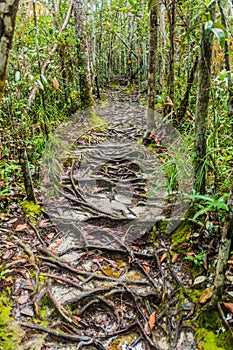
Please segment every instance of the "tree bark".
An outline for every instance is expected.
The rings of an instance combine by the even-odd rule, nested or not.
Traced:
[[[92,90],[92,86],[91,81],[89,65],[88,40],[87,42],[86,20],[86,16],[85,12],[84,3],[82,0],[74,0],[74,18],[75,22],[76,44],[77,48],[78,68],[80,91],[81,108],[84,109],[90,108],[94,103],[91,90]]]
[[[188,77],[186,91],[182,100],[180,104],[180,107],[177,114],[177,118],[178,123],[181,123],[183,120],[185,116],[186,111],[189,104],[189,97],[194,81],[195,75],[198,65],[198,55],[196,55],[194,62],[189,75]]]
[[[155,105],[156,82],[156,69],[157,47],[157,31],[158,25],[157,20],[158,22],[158,12],[157,10],[158,6],[156,3],[152,8],[150,14],[150,28],[149,51],[149,62],[148,85],[148,101],[147,124],[147,132],[148,132],[152,131],[155,127],[154,111]]]
[[[175,58],[175,41],[174,43],[175,35],[176,13],[176,0],[171,0],[171,1],[168,8],[169,28],[169,40],[170,44],[169,55],[169,66],[167,84],[167,93],[168,97],[167,102],[164,109],[164,114],[166,115],[170,114],[175,111],[174,110],[174,94],[175,84],[174,80],[175,76],[174,64]]]
[[[200,52],[199,65],[198,88],[197,103],[196,107],[195,124],[195,134],[194,157],[194,188],[197,193],[205,194],[206,168],[205,164],[206,162],[206,119],[208,115],[209,96],[210,92],[211,82],[211,70],[212,58],[213,38],[213,34],[211,31],[207,34],[204,29],[204,25],[202,25],[202,32]],[[211,14],[212,20],[213,20],[215,8],[212,5]]]
[[[160,36],[159,34],[160,39],[160,43],[161,59],[160,70],[159,74],[160,78],[160,89],[163,91],[165,83],[166,67],[166,23],[165,19],[166,13],[166,8],[164,4],[162,3],[161,2],[160,9]]]
[[[229,257],[230,251],[233,235],[233,210],[232,212],[233,204],[233,184],[232,184],[229,197],[227,202],[229,210],[226,215],[222,232],[222,236],[221,238],[219,251],[215,277],[213,295],[211,301],[211,306],[216,305],[220,297],[221,297],[224,286],[225,278],[225,274]]]
[[[19,0],[5,0],[4,2],[0,0],[0,101],[1,101],[5,84],[6,72],[9,54],[13,39],[15,24],[17,11],[18,9]]]

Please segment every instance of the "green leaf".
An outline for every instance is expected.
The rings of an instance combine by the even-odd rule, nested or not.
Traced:
[[[129,4],[133,7],[133,9],[137,10],[138,6],[136,5],[138,4],[131,0],[128,0]]]
[[[229,209],[228,205],[225,203],[220,201],[216,201],[216,203],[214,203],[214,204],[216,208],[217,209],[221,209],[225,211],[228,211]]]
[[[225,34],[226,38],[228,35],[227,30],[225,26],[223,24],[219,23],[214,22],[216,23],[213,24],[213,28],[218,28],[223,30]]]
[[[205,35],[209,35],[208,34],[212,28],[213,26],[213,22],[214,21],[210,20],[206,22],[204,28]]]
[[[157,2],[157,0],[149,0],[148,3],[148,12],[150,12],[152,8]]]
[[[209,211],[210,211],[211,207],[206,207],[200,210],[194,215],[193,220],[195,220],[200,216],[204,214]]]
[[[208,9],[215,1],[216,0],[206,0],[206,5]]]
[[[221,47],[224,48],[225,42],[225,34],[223,30],[219,28],[215,28],[213,26],[210,30],[214,33],[218,40]]]

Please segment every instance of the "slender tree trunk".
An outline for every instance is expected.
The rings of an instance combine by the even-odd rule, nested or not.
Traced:
[[[161,90],[163,90],[165,84],[166,66],[166,29],[165,14],[166,8],[164,4],[161,4],[160,7],[160,45],[161,57],[160,72],[159,77],[160,75],[160,82]]]
[[[19,0],[5,0],[4,2],[0,0],[0,101],[1,101],[5,84],[6,72],[9,54],[12,43],[14,32],[16,17],[17,12],[18,8]]]
[[[81,108],[83,109],[91,107],[94,103],[91,91],[91,80],[89,66],[89,61],[88,46],[86,26],[86,16],[85,12],[84,3],[82,0],[74,0],[74,14],[77,51],[78,65],[79,78],[80,92]]]
[[[196,55],[194,62],[189,75],[188,77],[186,91],[182,100],[180,104],[180,106],[179,110],[177,114],[177,118],[178,123],[181,123],[185,116],[189,102],[189,97],[194,81],[195,75],[198,65],[198,55]]]
[[[232,120],[233,116],[233,87],[231,71],[230,60],[229,49],[229,45],[227,40],[225,40],[224,54],[225,68],[227,72],[228,92],[229,96],[228,101],[228,115],[230,120]],[[224,7],[225,6],[222,2],[222,0],[218,0],[218,5],[220,10],[221,16],[221,21],[224,27],[228,30],[226,15],[225,16]],[[232,132],[233,130],[233,122],[232,124]],[[232,2],[230,5],[231,5],[232,8]]]
[[[208,115],[209,96],[210,92],[211,84],[211,72],[212,58],[213,38],[213,34],[214,33],[210,32],[206,35],[203,24],[202,28],[202,32],[200,52],[199,65],[198,91],[195,120],[195,135],[194,158],[194,188],[197,193],[205,194],[206,166],[205,167],[206,159],[206,119]],[[215,10],[212,5],[211,16],[213,21]]]
[[[175,46],[174,38],[175,34],[176,12],[176,0],[171,0],[168,10],[169,26],[169,40],[170,44],[169,57],[169,66],[167,84],[168,88],[167,92],[168,98],[167,103],[164,110],[164,114],[167,115],[174,111],[174,90],[175,86],[174,81],[175,74],[174,73],[174,68],[175,48],[174,44]]]
[[[232,212],[233,204],[233,183],[230,190],[230,193],[227,204],[228,204],[229,210],[226,215],[223,227],[222,234],[218,256],[218,258],[214,283],[214,288],[213,295],[211,301],[211,306],[216,305],[220,297],[221,297],[224,286],[225,280],[225,274],[229,257],[230,251],[233,235],[233,210]]]
[[[133,36],[133,32],[134,20],[134,16],[131,16],[133,17],[129,19],[129,43],[128,60],[128,85],[129,87],[132,83],[132,54]]]
[[[155,105],[156,83],[156,69],[157,47],[157,28],[158,12],[157,10],[158,6],[157,4],[152,7],[150,14],[150,29],[149,52],[149,61],[148,84],[148,101],[147,124],[147,132],[148,132],[152,131],[155,127],[154,111]]]

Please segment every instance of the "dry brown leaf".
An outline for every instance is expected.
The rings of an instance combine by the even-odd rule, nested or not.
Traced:
[[[229,303],[223,302],[224,306],[233,313],[233,303]]]
[[[173,264],[176,263],[177,260],[179,256],[177,253],[174,253],[174,254],[172,258],[172,262]]]
[[[15,230],[16,232],[25,231],[28,227],[28,226],[25,222],[24,224],[20,224],[16,226]]]
[[[56,90],[60,89],[59,88],[59,83],[56,77],[54,77],[53,80],[53,85]]]
[[[13,252],[9,250],[1,256],[1,259],[4,260],[8,259],[11,255],[12,253]]]
[[[148,324],[151,330],[153,330],[155,326],[156,320],[156,312],[154,311],[150,316],[148,322]]]
[[[150,266],[149,265],[145,263],[144,265],[143,263],[143,266],[146,272],[149,273],[150,271]]]
[[[50,221],[48,220],[41,220],[39,223],[39,227],[46,227],[50,225]]]
[[[151,330],[148,322],[147,321],[144,327],[144,330],[147,335],[150,336],[151,334]]]
[[[47,235],[47,239],[53,239],[55,235],[54,231],[53,233],[51,233]]]
[[[210,287],[205,289],[201,295],[199,301],[202,305],[203,304],[209,299],[212,297],[213,293],[214,286],[212,286]]]
[[[55,245],[55,248],[59,247],[62,243],[64,241],[64,237],[63,237],[57,241]]]
[[[160,260],[160,264],[161,263],[166,259],[168,255],[167,252],[164,252]]]
[[[26,303],[28,301],[29,297],[29,295],[27,294],[26,295],[22,295],[18,298],[17,302],[19,302],[17,303],[21,305]]]

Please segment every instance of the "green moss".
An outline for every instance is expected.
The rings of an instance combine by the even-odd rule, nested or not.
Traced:
[[[20,349],[19,343],[20,345],[21,336],[23,333],[21,328],[17,323],[10,315],[12,306],[8,298],[4,295],[0,295],[0,348],[1,350],[5,350]]]
[[[183,246],[186,242],[187,244],[187,237],[188,233],[193,230],[193,224],[189,221],[186,219],[193,217],[194,213],[194,211],[193,207],[190,207],[187,211],[184,216],[184,219],[181,223],[172,234],[172,240],[171,249],[174,250],[179,253],[183,253]]]
[[[41,215],[42,215],[42,211],[40,206],[39,205],[29,201],[25,200],[25,201],[21,203],[22,208],[27,218],[33,219],[31,220],[35,222],[36,222]]]
[[[222,332],[220,335],[215,333],[214,331],[211,331],[204,328],[200,328],[196,333],[197,338],[198,342],[198,348],[204,350],[231,350],[233,346],[233,342],[232,337],[229,333],[230,332]]]
[[[195,289],[191,289],[193,290],[186,290],[186,294],[187,293],[189,298],[192,302],[193,303],[197,305],[198,305],[200,297],[203,292],[203,290]]]
[[[132,85],[128,85],[125,90],[128,94],[129,93],[134,92],[134,89]]]
[[[200,315],[197,321],[200,328],[196,331],[196,336],[199,347],[197,348],[204,350],[232,350],[233,346],[233,339],[232,334],[228,331],[223,331],[224,325],[219,315],[218,311],[214,309],[210,309]]]
[[[141,137],[137,142],[138,145],[142,145],[143,143],[143,138]]]
[[[198,317],[198,322],[200,326],[200,327],[204,327],[208,329],[212,329],[213,330],[218,329],[222,327],[222,322],[218,312],[216,310],[212,309],[210,309],[200,314],[199,319]]]
[[[89,117],[88,119],[89,121],[89,126],[88,130],[91,130],[97,132],[103,132],[103,133],[107,131],[108,129],[108,125],[103,119],[98,116],[93,112]]]

